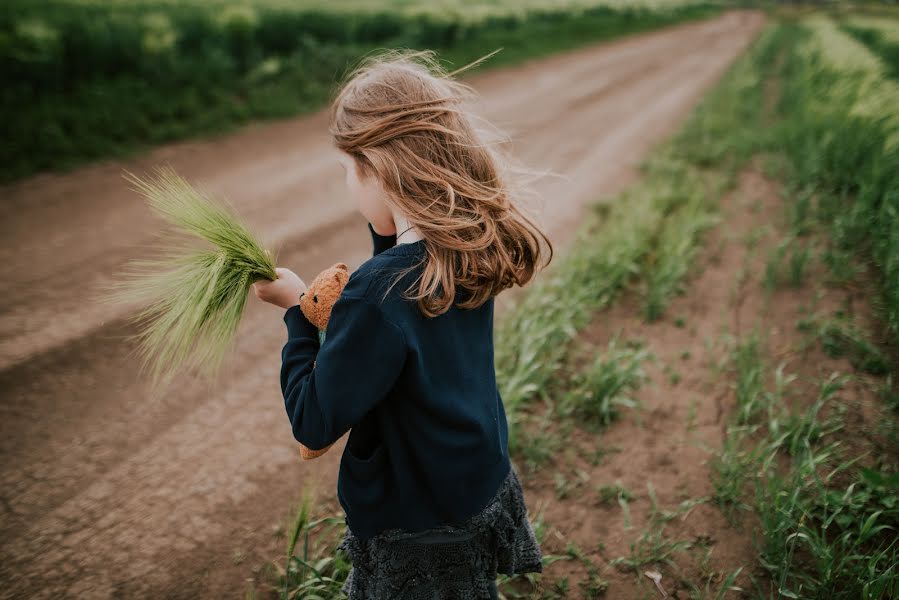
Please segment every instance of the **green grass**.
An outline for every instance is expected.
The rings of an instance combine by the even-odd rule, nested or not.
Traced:
[[[620,503],[629,501],[634,498],[634,494],[629,490],[621,485],[619,481],[612,485],[605,485],[597,488],[598,498],[598,503],[605,505],[610,505],[614,502]]]
[[[603,353],[597,355],[593,363],[575,374],[561,403],[560,413],[566,416],[576,415],[581,423],[606,426],[618,417],[622,408],[637,408],[639,404],[632,394],[636,390],[648,379],[641,364],[652,357],[647,349],[639,346],[633,347],[623,346],[614,338]]]
[[[814,252],[812,244],[803,244],[797,241],[793,246],[789,261],[789,283],[792,287],[797,288],[801,287],[805,281],[806,272]]]
[[[863,456],[847,454],[842,441],[848,408],[839,399],[850,376],[835,373],[820,379],[811,398],[799,393],[797,375],[787,372],[786,365],[767,365],[764,340],[753,334],[737,341],[732,353],[735,404],[721,451],[712,462],[712,479],[716,504],[733,516],[732,509],[751,512],[759,530],[757,542],[760,564],[767,574],[765,581],[756,580],[755,598],[890,598],[899,594],[899,548],[895,539],[899,521],[896,482],[888,460],[861,468]],[[775,105],[775,119],[767,129],[734,131],[734,136],[750,153],[771,152],[789,168],[782,171],[787,184],[787,236],[771,249],[761,281],[769,292],[784,284],[799,287],[808,285],[808,266],[819,255],[838,284],[849,284],[857,273],[856,261],[868,258],[885,274],[894,272],[892,238],[896,224],[893,200],[896,170],[885,167],[895,154],[890,121],[855,109],[865,79],[824,60],[809,40],[828,28],[808,30],[789,22],[770,29],[770,55],[782,56],[781,62],[757,61],[762,78],[776,78],[781,89]],[[889,367],[882,350],[855,324],[845,319],[812,317],[800,323],[834,356],[847,356],[858,370],[883,375]],[[883,277],[888,319],[895,319],[893,280]],[[842,64],[868,65],[870,57],[846,51]],[[712,158],[708,164],[726,169],[728,163]],[[819,251],[817,238],[823,238],[824,247]],[[828,39],[831,52],[837,44]],[[814,244],[806,236],[816,234]]]
[[[849,256],[873,264],[882,285],[885,318],[895,339],[899,341],[899,168],[899,86],[889,80],[882,62],[849,36],[826,21],[814,20],[807,27],[794,25],[781,28],[799,49],[785,53],[781,101],[777,105],[778,123],[768,135],[767,147],[785,155],[789,167],[785,176],[790,194],[801,199],[805,206],[798,210],[829,233],[827,246],[822,249],[822,257],[837,281],[850,279],[854,272]]]
[[[341,588],[349,573],[351,566],[346,555],[342,551],[330,552],[335,536],[342,537],[344,524],[342,519],[335,517],[311,519],[311,507],[309,497],[304,495],[289,533],[284,568],[279,568],[277,573],[280,583],[280,597],[286,600],[312,600],[316,598],[336,598],[342,595]]]
[[[0,180],[9,181],[41,170],[69,168],[94,159],[130,154],[167,141],[227,131],[252,120],[280,118],[316,110],[328,101],[340,76],[363,54],[384,46],[437,49],[441,61],[460,67],[501,47],[503,51],[470,72],[510,64],[589,43],[711,15],[719,9],[710,4],[674,5],[656,9],[638,6],[570,8],[532,2],[527,11],[508,1],[488,11],[391,10],[387,8],[348,13],[319,2],[316,6],[262,0],[224,7],[221,3],[152,1],[107,3],[66,0],[10,0],[0,12],[0,66],[5,74],[0,103],[7,120],[5,143],[0,146]]]
[[[709,192],[700,180],[692,182],[679,178],[671,178],[671,182],[683,190],[683,195],[676,201],[684,204],[676,210],[676,215],[667,220],[655,242],[654,248],[644,263],[642,276],[645,289],[643,300],[646,321],[654,321],[659,319],[673,296],[684,291],[683,282],[699,246],[698,239],[702,232],[718,221],[710,212],[707,198],[714,196],[714,192]]]
[[[783,273],[782,275],[784,261],[791,239],[785,239],[770,250],[766,261],[765,272],[763,283],[765,289],[769,294],[782,285]]]
[[[844,457],[838,437],[844,418],[838,394],[849,378],[836,373],[818,382],[818,393],[810,405],[791,408],[783,397],[796,378],[778,369],[775,388],[769,392],[762,383],[768,369],[755,336],[739,342],[732,359],[736,371],[738,407],[727,430],[727,441],[714,477],[718,502],[739,503],[756,514],[760,529],[758,544],[760,563],[768,573],[773,588],[780,596],[795,598],[892,598],[899,590],[899,545],[894,534],[899,524],[899,481],[894,474],[857,466],[861,456]]]
[[[843,30],[854,37],[870,49],[873,53],[877,54],[887,67],[890,75],[895,79],[899,79],[899,39],[893,39],[877,29],[864,27],[852,24],[843,24]]]
[[[891,369],[890,359],[880,347],[872,341],[869,334],[851,320],[841,314],[826,318],[814,317],[803,320],[800,324],[800,328],[814,333],[821,342],[823,348],[828,355],[834,358],[846,357],[855,368],[862,372],[878,376],[887,375]]]
[[[679,540],[669,537],[665,531],[667,524],[675,518],[686,513],[695,505],[695,501],[691,500],[685,501],[674,511],[666,511],[659,508],[654,489],[651,482],[647,482],[647,491],[650,502],[650,512],[647,525],[642,531],[640,536],[630,544],[629,555],[618,557],[610,561],[610,565],[625,571],[636,572],[640,576],[639,569],[649,565],[665,565],[674,566],[674,556],[679,553],[683,553],[692,548],[693,544],[690,540]]]
[[[790,233],[770,250],[767,257],[763,282],[764,289],[769,294],[786,284],[794,288],[802,287],[806,279],[807,270],[815,254],[813,245]]]

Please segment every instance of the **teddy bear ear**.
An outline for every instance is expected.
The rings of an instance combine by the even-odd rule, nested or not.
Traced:
[[[334,265],[334,268],[341,269],[345,271],[349,270],[348,269],[347,265],[343,262],[339,262]]]

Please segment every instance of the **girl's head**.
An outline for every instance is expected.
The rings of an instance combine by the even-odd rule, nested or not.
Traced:
[[[513,284],[524,285],[532,278],[542,259],[549,264],[553,248],[546,235],[513,203],[515,180],[510,176],[512,160],[500,156],[473,126],[473,115],[461,105],[474,90],[453,78],[442,70],[431,51],[390,50],[365,57],[349,74],[330,107],[330,131],[347,171],[348,182],[362,212],[376,229],[389,230],[393,212],[403,216],[424,240],[427,254],[416,291],[407,290],[407,298],[417,300],[423,314],[430,317],[444,313],[453,303],[459,287],[468,292],[460,308],[475,308]]]

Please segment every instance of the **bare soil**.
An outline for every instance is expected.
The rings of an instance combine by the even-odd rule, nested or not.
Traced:
[[[135,333],[126,320],[135,307],[110,307],[96,302],[97,286],[113,278],[127,261],[149,252],[159,224],[121,176],[125,170],[140,174],[163,162],[213,193],[224,195],[271,246],[279,249],[279,262],[308,279],[340,259],[355,269],[372,252],[364,220],[347,199],[323,112],[309,117],[252,126],[230,135],[162,147],[138,159],[102,163],[67,174],[43,174],[0,189],[0,276],[7,290],[0,299],[0,515],[0,598],[239,597],[256,568],[283,553],[283,539],[276,535],[306,488],[314,488],[322,510],[336,510],[336,477],[343,439],[321,460],[301,462],[283,407],[277,376],[285,333],[281,309],[250,301],[231,360],[213,386],[184,375],[164,399],[150,399],[123,336]],[[543,179],[537,190],[545,200],[540,217],[558,251],[564,252],[585,206],[634,180],[639,162],[653,145],[677,129],[699,98],[760,30],[765,17],[755,12],[731,12],[717,18],[581,49],[466,79],[482,94],[478,112],[512,134],[515,154],[527,163],[562,175]],[[650,473],[666,503],[679,484],[685,494],[702,493],[705,484],[689,471],[705,456],[689,444],[682,415],[693,396],[701,403],[696,435],[712,441],[721,433],[717,413],[704,405],[713,395],[686,362],[681,386],[647,402],[643,428],[610,433],[606,443],[641,448],[639,459],[623,452],[603,464],[603,479]],[[576,528],[615,551],[625,538],[615,532],[617,516],[591,507],[556,504],[552,517],[557,526]],[[700,284],[705,292],[680,301],[671,312],[712,313],[722,304],[731,273],[717,270],[717,278]],[[691,327],[715,332],[719,322],[688,319],[688,330],[652,330],[665,359],[696,342]],[[529,503],[544,495],[540,478],[528,480]],[[738,555],[745,551],[742,540],[733,540],[726,551]],[[499,297],[498,316],[517,290]],[[589,335],[604,336],[607,327],[598,323]],[[642,482],[626,480],[643,497]]]

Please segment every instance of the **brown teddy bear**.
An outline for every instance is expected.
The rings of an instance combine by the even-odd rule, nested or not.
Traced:
[[[346,264],[339,262],[316,275],[309,285],[307,290],[300,295],[299,302],[301,310],[308,320],[318,328],[320,343],[324,343],[327,325],[334,305],[340,296],[349,279],[349,272]],[[313,459],[319,457],[329,450],[332,444],[320,450],[311,450],[300,443],[301,455],[303,459]]]

